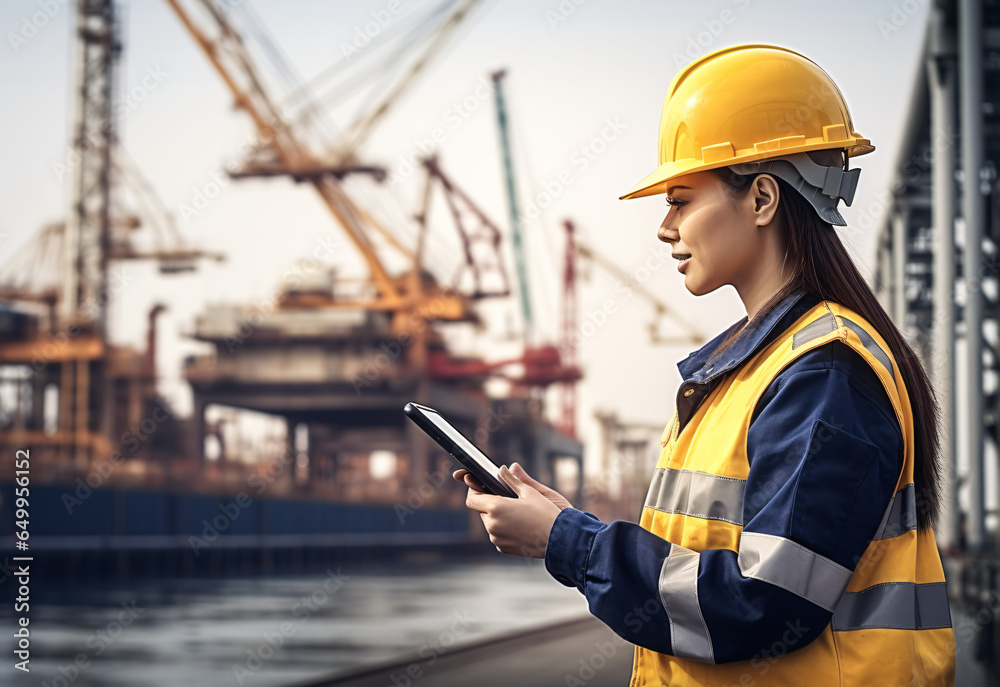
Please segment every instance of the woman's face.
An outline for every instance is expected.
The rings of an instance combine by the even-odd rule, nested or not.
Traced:
[[[741,286],[757,280],[769,248],[765,242],[767,233],[758,230],[761,222],[760,204],[753,187],[739,203],[740,213],[717,175],[704,171],[681,176],[670,181],[666,200],[671,206],[657,234],[660,240],[671,244],[673,257],[679,258],[678,268],[683,270],[685,287],[696,296],[707,294],[729,283],[742,292]]]

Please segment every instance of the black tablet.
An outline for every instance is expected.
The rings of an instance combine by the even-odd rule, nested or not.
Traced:
[[[498,495],[517,498],[517,494],[499,478],[499,466],[494,463],[433,408],[410,402],[405,405],[404,412],[411,420],[432,438],[474,476],[478,479],[488,492]]]

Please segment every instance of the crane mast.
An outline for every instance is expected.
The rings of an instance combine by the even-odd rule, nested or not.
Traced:
[[[63,255],[61,316],[67,325],[85,324],[102,338],[106,332],[106,288],[108,251],[110,242],[111,170],[111,152],[116,139],[115,122],[112,111],[116,63],[122,47],[116,29],[113,0],[77,0],[77,86],[73,143],[75,165],[72,172],[72,205],[65,232]]]
[[[506,73],[504,69],[491,74],[494,85],[495,100],[505,175],[505,187],[511,226],[512,240],[519,286],[521,309],[524,322],[524,338],[527,345],[533,342],[533,317],[530,296],[530,289],[521,228],[519,206],[513,167],[505,102],[502,87],[502,80]]]

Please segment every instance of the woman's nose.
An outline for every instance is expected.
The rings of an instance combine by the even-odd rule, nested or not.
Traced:
[[[670,243],[678,240],[679,236],[677,231],[669,226],[671,222],[670,214],[668,214],[661,224],[657,232],[658,239],[664,242]]]

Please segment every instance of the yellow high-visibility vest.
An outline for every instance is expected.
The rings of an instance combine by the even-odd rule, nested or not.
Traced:
[[[944,573],[933,530],[916,530],[917,495],[914,490],[914,420],[907,390],[889,347],[871,324],[853,311],[831,301],[821,301],[764,348],[723,379],[704,400],[680,433],[677,412],[662,434],[661,451],[639,525],[673,544],[660,579],[661,596],[675,606],[666,609],[675,628],[675,656],[636,646],[630,685],[712,686],[788,685],[816,687],[953,686],[956,654]],[[661,495],[710,490],[714,507],[742,512],[742,490],[749,473],[747,437],[754,406],[774,378],[797,357],[836,339],[853,348],[871,365],[889,395],[901,428],[904,460],[893,495],[879,528],[852,572],[786,545],[776,545],[764,535],[750,532],[742,536],[742,518],[702,517],[655,507]],[[711,663],[711,638],[697,611],[698,552],[708,549],[728,549],[738,553],[741,573],[784,586],[833,610],[832,621],[814,641],[767,662],[753,659],[719,664]]]

